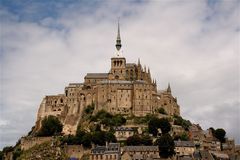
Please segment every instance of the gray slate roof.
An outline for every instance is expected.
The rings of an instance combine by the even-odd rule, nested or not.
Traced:
[[[115,131],[134,131],[134,128],[130,127],[115,127],[115,129],[114,127]]]
[[[88,74],[84,77],[87,78],[102,78],[103,79],[104,78],[108,78],[108,73],[86,73]]]
[[[174,141],[175,145],[175,147],[195,147],[194,143],[191,141]]]
[[[133,67],[137,64],[134,63],[126,63],[126,67]]]
[[[132,82],[131,81],[121,80],[105,80],[98,82],[101,84],[111,83],[109,84],[132,84]]]
[[[94,154],[101,154],[112,153],[116,153],[120,152],[120,144],[118,143],[110,143],[106,146],[97,146],[90,151]]]
[[[131,152],[136,151],[158,151],[158,146],[124,146],[123,150],[126,151],[131,151],[129,152],[133,151]]]

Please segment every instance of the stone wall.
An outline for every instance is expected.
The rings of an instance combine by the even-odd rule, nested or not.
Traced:
[[[25,137],[21,138],[21,150],[27,150],[31,148],[36,145],[41,144],[48,141],[52,140],[52,137]]]
[[[65,148],[65,152],[68,156],[70,158],[76,158],[80,159],[82,158],[84,154],[90,154],[91,150],[89,149],[84,149],[82,145],[66,145]]]

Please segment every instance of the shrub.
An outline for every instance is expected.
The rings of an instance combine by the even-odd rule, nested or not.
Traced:
[[[88,105],[84,110],[85,113],[88,114],[92,114],[94,110],[94,104],[90,105]]]
[[[140,136],[136,135],[134,135],[132,136],[127,138],[126,143],[128,146],[136,146],[141,144],[141,140]]]
[[[174,116],[174,125],[178,125],[183,127],[186,131],[188,131],[190,126],[191,126],[191,122],[188,120],[183,119],[181,116]]]
[[[47,117],[45,117],[42,121],[42,125],[40,130],[37,135],[40,136],[48,136],[59,135],[62,131],[63,126],[62,124],[57,117],[51,115]]]
[[[95,116],[92,116],[91,121],[98,122],[107,126],[118,126],[122,125],[126,123],[126,119],[121,115],[120,114],[116,115],[113,115],[103,110],[99,111]]]
[[[159,149],[159,153],[160,157],[165,158],[171,157],[175,154],[174,149],[175,148],[173,139],[172,138],[167,132],[166,134],[163,134],[158,140],[157,138],[157,142]]]
[[[160,107],[162,108],[158,108],[157,112],[163,114],[167,115],[167,114],[164,108]]]
[[[158,133],[158,129],[160,128],[163,134],[168,133],[171,129],[171,125],[168,120],[169,119],[164,118],[158,119],[160,118],[155,117],[151,119],[148,124],[148,129],[149,133],[152,133],[155,137]]]

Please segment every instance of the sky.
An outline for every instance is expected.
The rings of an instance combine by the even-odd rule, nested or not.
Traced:
[[[97,72],[108,72],[110,68],[110,58],[116,55],[115,43],[117,32],[117,20],[120,16],[120,21],[122,44],[122,53],[129,63],[136,63],[139,57],[142,64],[150,68],[152,77],[157,80],[158,89],[164,90],[170,82],[173,96],[177,97],[182,117],[200,125],[205,129],[212,127],[225,129],[229,138],[235,138],[236,143],[240,144],[240,40],[240,12],[240,1],[236,0],[152,0],[148,1],[136,0],[115,1],[107,0],[95,0],[91,1],[85,0],[2,0],[0,6],[0,114],[0,149],[8,145],[14,145],[19,138],[27,134],[35,123],[39,105],[45,95],[56,95],[64,92],[64,87],[73,82],[83,82],[86,73]]]

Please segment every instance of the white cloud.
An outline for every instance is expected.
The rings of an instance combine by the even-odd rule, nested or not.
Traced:
[[[1,147],[8,144],[14,144],[19,137],[27,133],[35,122],[37,109],[44,95],[63,93],[64,87],[71,82],[82,82],[84,75],[88,72],[108,72],[110,65],[110,59],[115,51],[116,25],[117,16],[121,16],[121,31],[123,47],[123,54],[129,62],[136,62],[137,58],[141,58],[142,63],[150,66],[153,77],[157,79],[159,88],[163,89],[171,82],[173,93],[178,99],[183,117],[187,118],[206,127],[221,127],[226,129],[229,136],[234,136],[240,144],[240,132],[232,124],[239,125],[240,76],[239,78],[239,21],[237,21],[239,15],[237,1],[222,1],[210,7],[205,1],[153,1],[136,4],[131,2],[123,3],[119,1],[115,3],[108,1],[97,6],[94,11],[85,13],[73,5],[61,9],[61,15],[57,18],[47,17],[38,22],[24,21],[19,21],[19,17],[6,11],[1,11],[1,15],[7,15],[8,19],[2,23],[1,37],[2,41],[1,46],[3,53],[1,57],[1,87],[1,122],[9,122],[5,125],[0,125]]]

